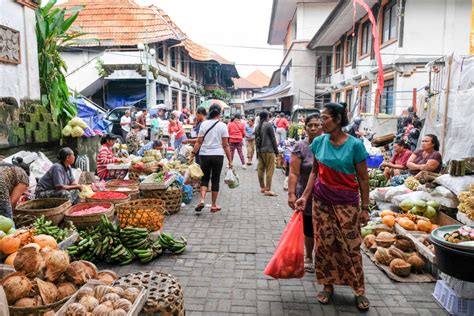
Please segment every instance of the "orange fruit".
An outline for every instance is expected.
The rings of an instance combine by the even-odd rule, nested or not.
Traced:
[[[393,227],[395,224],[395,217],[392,215],[387,215],[382,218],[382,223],[390,227]]]

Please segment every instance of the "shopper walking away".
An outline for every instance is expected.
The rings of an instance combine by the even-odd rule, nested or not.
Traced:
[[[23,194],[27,192],[29,185],[29,179],[30,169],[28,165],[24,163],[22,158],[18,157],[13,159],[12,164],[4,162],[0,162],[0,215],[13,219],[13,209],[15,209],[18,202]]]
[[[313,156],[310,146],[314,139],[322,134],[322,128],[319,114],[312,114],[307,117],[305,121],[305,129],[307,138],[296,143],[292,150],[288,180],[288,206],[295,211],[297,198],[301,197],[306,187],[312,170],[314,154]],[[306,256],[305,257],[305,271],[314,273],[314,263],[313,259],[314,245],[314,234],[312,216],[312,197],[310,196],[303,213],[304,239]]]
[[[277,196],[277,194],[271,191],[272,179],[275,168],[275,159],[278,152],[278,147],[276,142],[275,133],[272,124],[268,121],[269,117],[269,112],[263,111],[259,113],[260,123],[256,131],[256,146],[258,162],[258,176],[261,192],[268,196]]]
[[[227,127],[223,122],[220,122],[221,114],[221,107],[216,104],[212,104],[209,109],[208,119],[202,123],[199,131],[198,138],[191,155],[191,161],[199,153],[201,164],[201,168],[204,174],[201,180],[200,194],[201,195],[199,204],[196,206],[195,211],[199,212],[204,208],[206,195],[209,183],[211,180],[212,199],[211,212],[217,212],[222,209],[217,204],[217,199],[219,191],[220,177],[222,170],[225,155],[229,161],[228,167],[232,169],[232,162],[229,144],[229,135]]]
[[[348,285],[354,290],[356,307],[360,310],[368,310],[369,302],[365,295],[364,275],[360,248],[362,241],[360,230],[361,225],[365,225],[369,218],[368,206],[369,202],[369,188],[366,161],[368,155],[362,141],[343,132],[342,128],[348,124],[348,120],[346,107],[336,103],[329,103],[324,105],[321,117],[324,135],[318,137],[312,142],[311,149],[314,155],[313,170],[303,195],[296,203],[297,209],[304,210],[307,202],[313,193],[313,224],[315,236],[315,256],[314,260],[317,281],[325,287],[316,297],[321,304],[327,304],[334,293],[334,285]]]
[[[242,168],[246,170],[245,160],[242,148],[243,146],[243,140],[245,136],[245,127],[241,120],[241,115],[236,113],[229,124],[227,125],[229,134],[229,139],[231,154],[231,160],[233,161],[235,151],[237,150],[242,164]]]
[[[250,117],[248,121],[245,128],[245,137],[247,149],[247,165],[252,165],[252,162],[255,151],[255,133],[254,118]]]
[[[286,118],[284,112],[280,113],[278,118],[275,119],[275,123],[277,136],[277,143],[280,144],[281,142],[286,140],[288,126],[289,126],[288,120]]]
[[[168,133],[170,137],[174,137],[174,143],[173,145],[175,149],[179,148],[184,140],[186,139],[186,137],[182,122],[180,122],[174,114],[172,114],[169,121],[168,129]]]
[[[122,133],[122,137],[124,142],[125,141],[128,133],[130,132],[131,120],[131,113],[128,109],[121,118],[120,122]]]

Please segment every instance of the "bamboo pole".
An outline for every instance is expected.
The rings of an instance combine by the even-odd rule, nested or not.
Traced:
[[[448,116],[449,100],[451,75],[451,71],[453,59],[453,54],[452,54],[448,57],[448,61],[447,70],[448,70],[447,83],[446,89],[445,104],[444,114],[443,121],[442,142],[441,153],[442,157],[444,157],[445,149],[445,142],[447,129],[446,128],[447,120]]]

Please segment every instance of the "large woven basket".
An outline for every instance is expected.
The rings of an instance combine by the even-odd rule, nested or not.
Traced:
[[[182,199],[182,192],[181,188],[174,187],[170,187],[165,190],[142,190],[144,198],[161,199],[165,204],[165,208],[169,214],[174,214],[179,212],[181,207]]]
[[[163,201],[156,199],[142,199],[140,200],[136,200],[116,205],[115,209],[117,214],[118,222],[120,227],[123,228],[128,226],[146,228],[150,231],[155,231],[160,230],[163,226],[166,211]]]
[[[91,203],[107,203],[118,204],[126,202],[130,200],[130,195],[126,192],[119,192],[127,195],[127,197],[126,198],[116,199],[103,199],[85,198],[86,202]]]
[[[22,204],[17,206],[14,212],[14,215],[32,215],[36,217],[41,217],[43,214],[47,220],[51,220],[55,225],[59,225],[63,219],[65,211],[73,204],[67,199],[53,198],[49,198],[47,199],[39,199],[28,201]]]
[[[143,285],[148,291],[148,296],[144,306],[142,312],[147,315],[176,316],[185,316],[184,294],[183,289],[176,278],[173,275],[154,271],[139,271],[139,272],[128,274],[122,276],[114,282],[114,285],[129,286]]]
[[[69,221],[73,222],[75,227],[81,229],[89,227],[97,227],[100,223],[100,216],[105,215],[111,220],[114,215],[114,205],[110,203],[80,203],[76,205],[69,208],[65,213],[65,220],[69,220]],[[88,215],[84,215],[74,216],[74,212],[93,207],[95,206],[99,206],[103,207],[107,209],[107,211],[100,213]]]

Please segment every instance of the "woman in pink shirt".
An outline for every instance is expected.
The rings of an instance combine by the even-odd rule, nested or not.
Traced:
[[[407,167],[407,163],[412,153],[412,152],[405,147],[405,143],[402,141],[396,141],[393,146],[394,154],[390,162],[383,162],[380,166],[384,171],[384,175],[388,181],[392,176],[399,176],[403,171],[408,169]]]
[[[241,120],[241,115],[237,113],[228,125],[229,139],[231,154],[231,158],[233,162],[234,154],[235,150],[237,150],[242,164],[242,169],[246,169],[244,156],[242,148],[243,144],[243,140],[245,136],[245,127]]]
[[[176,149],[181,146],[182,143],[186,138],[185,132],[182,123],[176,118],[174,114],[172,114],[169,121],[168,129],[168,133],[170,136],[174,134],[174,148]]]
[[[289,123],[285,116],[286,115],[282,112],[279,116],[280,117],[275,120],[276,129],[277,127],[276,131],[277,141],[279,145],[281,142],[286,140],[288,125],[289,127]]]

